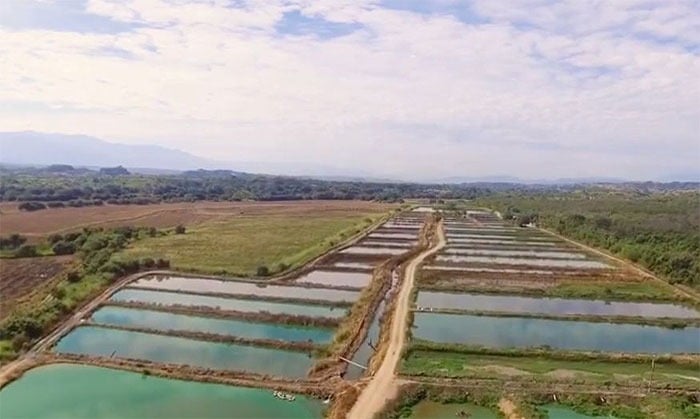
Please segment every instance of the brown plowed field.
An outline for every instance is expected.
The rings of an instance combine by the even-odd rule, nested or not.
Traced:
[[[0,203],[0,234],[4,235],[18,233],[28,237],[32,242],[53,233],[63,233],[89,227],[115,227],[123,225],[144,226],[162,228],[171,227],[182,224],[187,226],[225,217],[238,216],[254,213],[255,215],[274,214],[297,214],[301,215],[315,212],[384,211],[393,206],[365,201],[285,201],[283,202],[211,202],[177,203],[146,205],[109,205],[94,207],[49,209],[32,212],[19,211],[16,203]]]
[[[73,261],[73,256],[60,256],[56,257],[46,257],[11,259],[0,259],[0,319],[5,317],[14,306],[16,301],[42,286],[43,284],[52,280],[62,273]]]

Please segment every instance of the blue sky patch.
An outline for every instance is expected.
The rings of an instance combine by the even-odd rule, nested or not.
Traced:
[[[30,29],[86,33],[118,33],[132,30],[139,26],[136,24],[115,21],[107,17],[92,14],[85,12],[87,0],[63,0],[42,2],[33,0],[0,0],[0,27],[16,30],[32,30]]]
[[[477,14],[473,9],[469,1],[442,1],[420,0],[382,0],[380,6],[387,9],[407,11],[424,15],[449,15],[466,24],[479,24],[488,23],[488,19]]]
[[[312,35],[322,39],[329,39],[347,35],[364,27],[358,23],[332,22],[317,16],[309,17],[296,10],[288,12],[284,13],[283,17],[276,25],[275,30],[279,33],[285,35]]]

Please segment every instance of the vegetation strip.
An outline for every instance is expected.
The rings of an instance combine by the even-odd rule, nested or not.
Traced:
[[[404,360],[401,370],[403,376],[418,377],[440,377],[468,379],[473,378],[484,378],[499,379],[511,381],[568,382],[572,381],[594,383],[603,383],[611,380],[619,384],[640,384],[640,379],[648,380],[654,377],[657,385],[662,386],[666,383],[677,385],[684,382],[684,386],[691,387],[700,379],[700,373],[694,365],[669,363],[655,363],[652,373],[652,362],[623,362],[602,360],[560,360],[539,356],[524,357],[427,351],[415,350]]]
[[[587,360],[594,361],[645,363],[651,364],[652,360],[657,363],[668,363],[682,365],[696,366],[700,361],[700,354],[675,354],[671,355],[665,354],[660,355],[585,351],[568,351],[549,348],[517,348],[509,349],[487,348],[479,346],[434,342],[414,338],[407,352],[407,355],[414,351],[424,351],[471,354],[478,354],[494,356],[525,357],[545,357],[558,360],[581,361]]]

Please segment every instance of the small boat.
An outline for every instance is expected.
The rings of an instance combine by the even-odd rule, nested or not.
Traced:
[[[278,391],[273,391],[273,396],[281,400],[290,401],[295,401],[295,396],[291,394],[285,393]]]

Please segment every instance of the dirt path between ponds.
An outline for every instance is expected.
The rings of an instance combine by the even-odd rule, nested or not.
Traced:
[[[396,381],[396,370],[403,352],[404,345],[406,341],[406,321],[411,305],[410,299],[418,266],[428,257],[442,249],[446,243],[441,221],[438,227],[438,243],[420,254],[410,261],[405,272],[405,277],[400,289],[395,310],[392,318],[390,340],[386,355],[381,365],[369,383],[361,393],[347,417],[351,419],[365,419],[373,417],[377,413],[381,411],[387,401],[395,396],[398,387]]]
[[[524,419],[516,413],[516,407],[514,403],[508,399],[504,398],[499,401],[498,406],[500,410],[504,415],[508,419]]]

